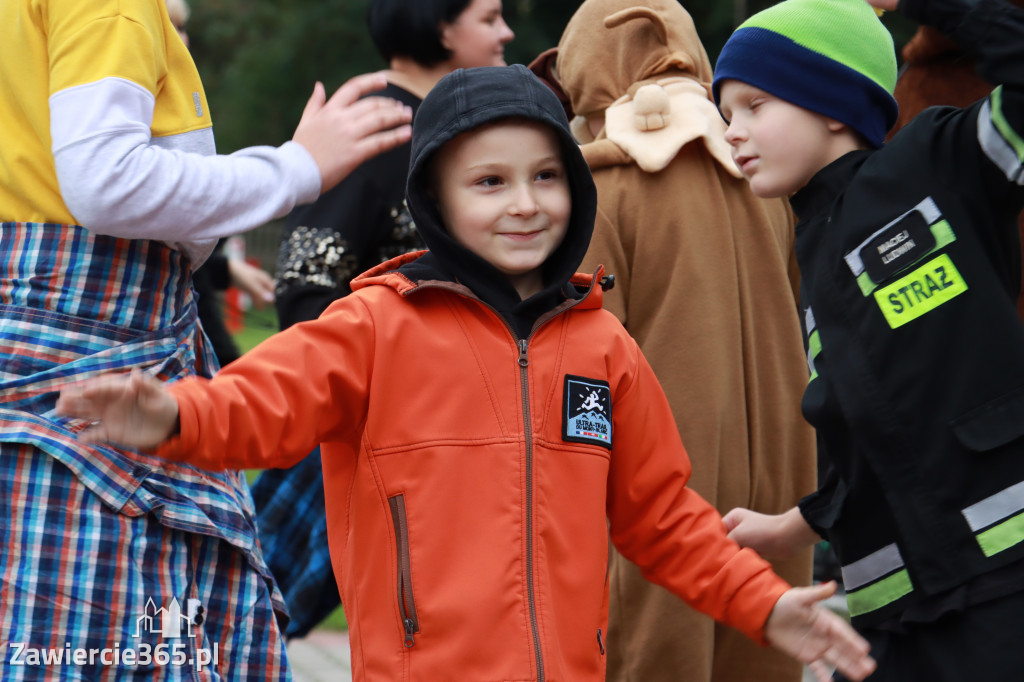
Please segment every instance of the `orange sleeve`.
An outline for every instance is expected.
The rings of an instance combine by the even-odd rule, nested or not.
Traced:
[[[319,319],[295,325],[271,337],[219,372],[214,379],[189,378],[168,386],[179,405],[180,433],[159,447],[156,455],[212,470],[292,466],[322,441],[355,439],[365,419],[369,379],[372,374],[374,341],[372,317],[364,302],[351,295],[333,304]]]
[[[765,645],[764,628],[775,602],[790,586],[773,572],[770,565],[750,549],[742,549],[727,537],[721,516],[707,501],[686,486],[692,469],[666,399],[650,367],[637,348],[636,353],[636,373],[630,385],[615,397],[613,408],[613,431],[617,440],[612,455],[608,487],[608,511],[612,541],[622,554],[635,563],[648,579],[675,593],[696,609],[725,624],[736,628],[752,639]]]

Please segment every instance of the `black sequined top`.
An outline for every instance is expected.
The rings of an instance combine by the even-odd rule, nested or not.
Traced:
[[[318,317],[334,300],[349,293],[349,281],[367,269],[396,256],[425,247],[405,204],[405,184],[411,146],[405,144],[365,162],[336,187],[324,194],[314,203],[297,207],[288,216],[280,247],[277,266],[276,305],[281,329],[298,322]],[[401,101],[416,111],[421,99],[390,83],[380,94]]]

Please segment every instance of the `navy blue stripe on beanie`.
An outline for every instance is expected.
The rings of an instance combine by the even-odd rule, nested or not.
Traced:
[[[787,0],[754,15],[737,29],[724,46],[716,65],[712,89],[716,103],[720,102],[721,82],[734,79],[756,87],[793,104],[840,121],[856,131],[872,146],[880,147],[897,117],[898,107],[892,95],[896,77],[895,51],[891,36],[864,0]]]

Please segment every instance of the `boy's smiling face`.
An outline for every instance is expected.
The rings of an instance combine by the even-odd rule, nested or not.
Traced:
[[[820,170],[847,151],[857,146],[845,125],[825,116],[793,104],[761,89],[737,80],[724,80],[720,92],[720,111],[729,124],[725,137],[732,149],[732,156],[756,196],[767,198],[788,196],[800,189]]]
[[[562,242],[566,234],[571,211],[571,193],[557,135],[545,125],[524,120],[508,119],[463,133],[442,146],[433,162],[432,170],[439,209],[446,228],[454,239],[506,275],[524,300],[543,288],[541,266]]]

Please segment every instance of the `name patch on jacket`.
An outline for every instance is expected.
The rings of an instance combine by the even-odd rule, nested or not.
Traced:
[[[943,254],[876,292],[874,297],[892,330],[931,311],[968,290],[968,286],[954,265],[948,254]]]
[[[861,258],[869,276],[875,283],[881,283],[921,258],[936,246],[936,240],[922,214],[916,210],[909,213],[870,240],[861,251]]]
[[[856,279],[858,286],[865,297],[872,295],[880,286],[913,267],[939,250],[956,241],[956,236],[949,222],[943,216],[934,199],[927,197],[911,209],[876,231],[856,247],[844,255],[844,260]]]
[[[612,449],[612,408],[609,382],[572,375],[565,375],[563,402],[563,441],[597,444]]]

